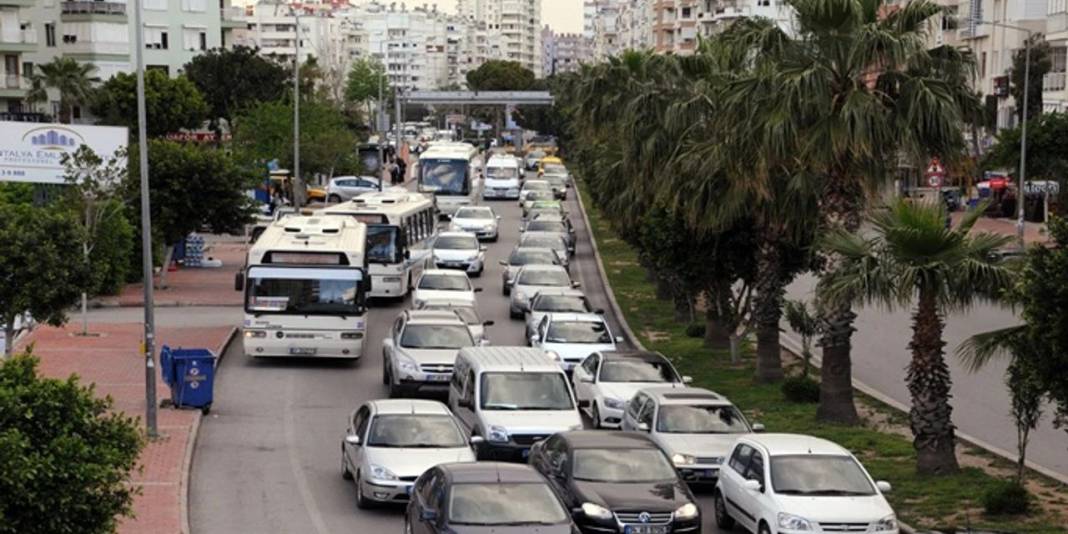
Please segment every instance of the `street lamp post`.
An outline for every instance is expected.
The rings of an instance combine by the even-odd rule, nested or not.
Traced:
[[[290,6],[295,19],[295,49],[294,62],[295,66],[293,83],[294,101],[294,142],[293,146],[294,154],[293,184],[300,184],[300,152],[299,135],[300,131],[299,118],[299,104],[300,92],[299,88],[300,74],[300,29],[301,29],[299,12],[295,6]],[[294,200],[294,205],[298,207],[303,198],[297,199],[297,189],[302,189],[299,187],[293,189]]]

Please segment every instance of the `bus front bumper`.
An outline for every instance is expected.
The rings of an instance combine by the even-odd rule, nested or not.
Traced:
[[[363,355],[363,332],[359,339],[341,339],[337,337],[330,339],[312,339],[300,337],[308,335],[300,332],[288,331],[267,331],[267,335],[263,337],[252,337],[246,332],[243,338],[243,348],[246,356],[257,357],[295,357],[357,359]],[[336,337],[340,333],[331,333]],[[277,334],[284,334],[280,339]]]

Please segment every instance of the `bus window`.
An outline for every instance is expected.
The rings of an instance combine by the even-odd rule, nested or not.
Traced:
[[[371,263],[397,263],[402,261],[402,247],[403,241],[397,227],[385,225],[368,225],[367,232],[367,260]]]

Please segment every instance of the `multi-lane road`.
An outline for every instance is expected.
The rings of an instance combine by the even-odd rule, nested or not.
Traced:
[[[325,534],[332,533],[357,533],[380,534],[403,531],[402,509],[356,510],[354,485],[340,476],[340,445],[349,413],[364,401],[388,396],[381,382],[382,370],[381,341],[395,316],[409,305],[405,302],[374,302],[370,317],[365,358],[357,364],[310,360],[252,360],[241,355],[240,344],[235,342],[220,364],[212,413],[201,425],[191,473],[190,503],[191,529],[194,534],[228,534],[236,532]],[[493,345],[524,345],[523,322],[509,319],[507,297],[501,296],[499,260],[504,259],[518,240],[520,210],[514,201],[485,201],[502,216],[499,241],[488,244],[486,271],[472,282],[484,290],[478,294],[478,307],[484,319],[496,322],[486,330]],[[610,310],[604,286],[598,274],[589,237],[572,190],[567,202],[577,234],[577,247],[570,272],[596,307]],[[710,498],[701,496],[706,532],[715,532]],[[609,312],[610,326],[619,333],[619,320]]]

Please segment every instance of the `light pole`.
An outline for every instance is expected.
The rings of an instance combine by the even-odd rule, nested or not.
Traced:
[[[294,185],[300,184],[300,154],[299,135],[300,131],[299,118],[299,103],[300,93],[299,89],[300,71],[300,28],[301,30],[299,11],[294,5],[290,7],[295,19],[295,28],[294,85],[293,89],[294,95],[294,158],[293,181]],[[294,200],[294,206],[299,208],[297,189],[304,190],[299,186],[294,188],[293,192]],[[300,197],[299,201],[305,200]]]
[[[143,345],[145,360],[146,398],[146,424],[148,437],[153,438],[158,437],[156,396],[154,320],[153,269],[149,183],[148,149],[147,136],[143,49],[142,2],[135,2],[135,23],[136,89],[138,124],[142,249],[144,300],[144,340]],[[166,269],[167,264],[161,268]]]
[[[1030,44],[1032,36],[1035,32],[1026,28],[1001,22],[980,20],[974,22],[978,25],[986,24],[1024,32],[1026,36],[1025,43],[1025,62],[1023,108],[1021,114],[1021,129],[1020,156],[1017,201],[1017,244],[1021,253],[1025,248],[1024,232],[1025,228],[1025,182],[1026,178],[1027,134],[1030,69]]]

